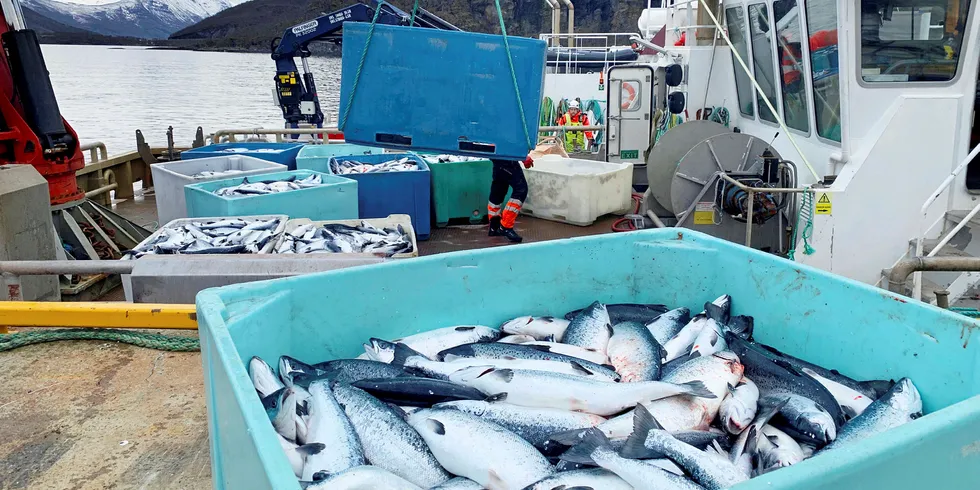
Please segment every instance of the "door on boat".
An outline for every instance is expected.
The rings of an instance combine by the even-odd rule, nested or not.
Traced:
[[[650,147],[653,121],[653,107],[654,69],[649,66],[626,66],[610,68],[608,72],[609,89],[607,93],[607,130],[606,158],[608,162],[632,163],[636,166],[645,166],[644,152]]]

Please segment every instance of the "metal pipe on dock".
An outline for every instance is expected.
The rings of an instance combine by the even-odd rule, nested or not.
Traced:
[[[25,275],[50,275],[99,274],[131,274],[135,263],[131,261],[105,260],[37,260],[35,261],[0,261],[0,274]]]
[[[13,302],[0,302],[0,325],[19,327],[76,327],[99,328],[191,329],[197,329],[196,305],[109,303],[95,303],[25,302],[15,301]]]
[[[118,188],[118,183],[114,183],[86,192],[85,193],[85,198],[90,198]]]
[[[980,258],[972,257],[915,257],[901,260],[891,268],[888,274],[888,287],[891,292],[903,293],[908,276],[914,272],[935,271],[958,272],[980,272]]]

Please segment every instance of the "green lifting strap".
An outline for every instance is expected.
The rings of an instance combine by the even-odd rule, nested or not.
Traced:
[[[535,147],[532,144],[523,106],[515,69],[512,58],[504,20],[499,0],[494,0],[500,24],[508,62],[517,98],[518,107],[520,114],[527,145],[529,151]]]

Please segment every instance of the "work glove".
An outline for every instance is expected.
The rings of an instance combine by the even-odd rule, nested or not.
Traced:
[[[534,163],[533,159],[529,156],[522,162],[524,167],[524,168],[528,169],[533,167],[533,163]]]

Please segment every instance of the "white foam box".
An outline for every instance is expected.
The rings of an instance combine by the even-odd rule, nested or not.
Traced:
[[[622,214],[630,210],[632,190],[632,163],[614,163],[561,157],[556,155],[548,155],[535,159],[533,168],[524,170],[528,182],[529,194],[521,212],[535,217],[582,226],[592,225],[598,217],[608,214]]]

